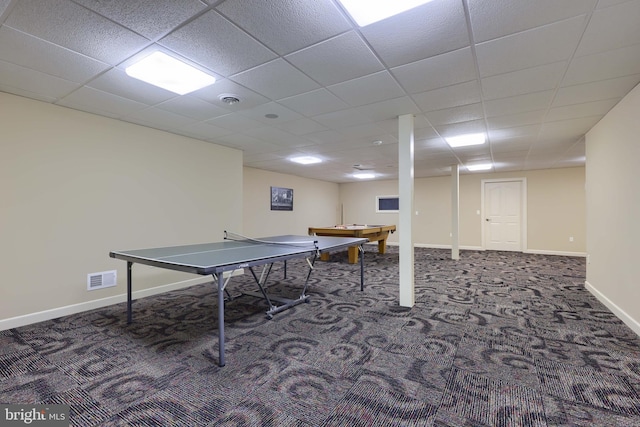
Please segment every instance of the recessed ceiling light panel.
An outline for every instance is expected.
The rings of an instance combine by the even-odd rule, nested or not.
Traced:
[[[473,165],[469,165],[465,168],[470,171],[480,171],[489,170],[494,166],[491,164],[477,164]]]
[[[156,51],[126,68],[125,72],[132,77],[181,95],[186,94],[210,85],[215,82],[215,77],[208,74],[160,51]]]
[[[427,3],[432,0],[339,0],[345,9],[354,20],[361,27],[374,23],[414,8],[423,4]]]
[[[460,147],[485,144],[486,140],[486,135],[483,133],[478,133],[474,134],[467,134],[453,137],[449,137],[445,138],[446,142],[453,148]]]
[[[294,157],[289,159],[290,161],[301,164],[305,165],[319,163],[322,161],[321,159],[313,156],[301,156],[297,157]]]
[[[366,172],[358,172],[351,175],[355,178],[360,179],[371,179],[375,178],[376,175],[374,173]]]

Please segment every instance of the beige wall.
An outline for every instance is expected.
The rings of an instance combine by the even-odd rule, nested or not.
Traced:
[[[307,235],[309,226],[324,226],[336,224],[339,219],[339,188],[338,184],[277,173],[251,168],[244,168],[244,184],[243,189],[244,221],[243,226],[244,234],[252,237],[287,234]],[[270,190],[271,186],[290,188],[294,189],[294,202],[293,211],[270,211]]]
[[[242,152],[208,143],[7,94],[0,93],[0,261],[0,327],[12,324],[3,320],[54,310],[43,317],[57,315],[56,309],[73,306],[72,311],[94,306],[88,303],[123,295],[126,291],[126,262],[109,258],[108,251],[210,241],[222,238],[223,229],[242,227]],[[134,283],[137,290],[187,279],[193,276],[135,265]],[[118,286],[87,292],[87,273],[118,270]]]
[[[527,185],[527,244],[526,251],[551,254],[582,255],[586,250],[584,167],[572,168],[486,174],[460,174],[460,243],[462,248],[473,249],[482,249],[482,218],[477,212],[482,210],[482,180],[525,178]],[[414,244],[435,247],[451,247],[451,176],[431,178],[419,178],[415,180],[414,195],[414,207],[418,214],[414,218]],[[341,202],[344,207],[346,223],[397,224],[398,214],[375,213],[375,197],[379,195],[398,195],[397,181],[374,181],[361,183],[350,183],[341,185]],[[397,234],[390,237],[389,242],[397,242]],[[568,241],[573,236],[573,242]]]
[[[587,196],[587,225],[588,239],[587,288],[640,335],[640,277],[637,263],[640,252],[638,245],[640,238],[640,169],[637,164],[640,157],[640,120],[640,86],[637,86],[596,125],[586,136],[587,159],[586,174]]]

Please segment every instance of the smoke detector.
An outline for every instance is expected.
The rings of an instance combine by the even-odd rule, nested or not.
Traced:
[[[236,104],[240,102],[240,100],[236,95],[230,94],[221,94],[220,96],[219,94],[219,99],[224,103],[228,105],[232,105]]]

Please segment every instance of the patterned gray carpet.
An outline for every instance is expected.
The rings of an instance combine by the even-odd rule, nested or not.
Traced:
[[[449,260],[449,251],[416,248],[416,305],[410,309],[398,307],[398,248],[390,247],[387,255],[366,252],[366,290],[359,290],[359,267],[346,264],[346,252],[334,255],[329,263],[317,263],[308,291],[311,301],[266,319],[264,302],[247,295],[226,303],[227,367],[217,367],[216,295],[212,285],[200,285],[134,302],[134,324],[127,326],[125,304],[0,332],[0,403],[61,403],[71,405],[71,423],[75,426],[442,426],[640,426],[640,339],[584,289],[585,259],[501,252],[462,251],[460,261]],[[272,274],[270,293],[299,296],[299,284],[306,271],[303,262],[289,262],[287,279],[282,279],[281,265]],[[257,289],[248,274],[230,281],[231,293]]]

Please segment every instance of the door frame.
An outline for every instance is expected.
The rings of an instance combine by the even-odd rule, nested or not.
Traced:
[[[488,183],[513,182],[520,182],[521,211],[520,221],[521,237],[521,252],[526,252],[528,248],[527,237],[527,227],[528,223],[527,216],[527,180],[525,176],[520,178],[481,179],[481,213],[480,217],[482,250],[486,250],[485,221],[485,184]]]

